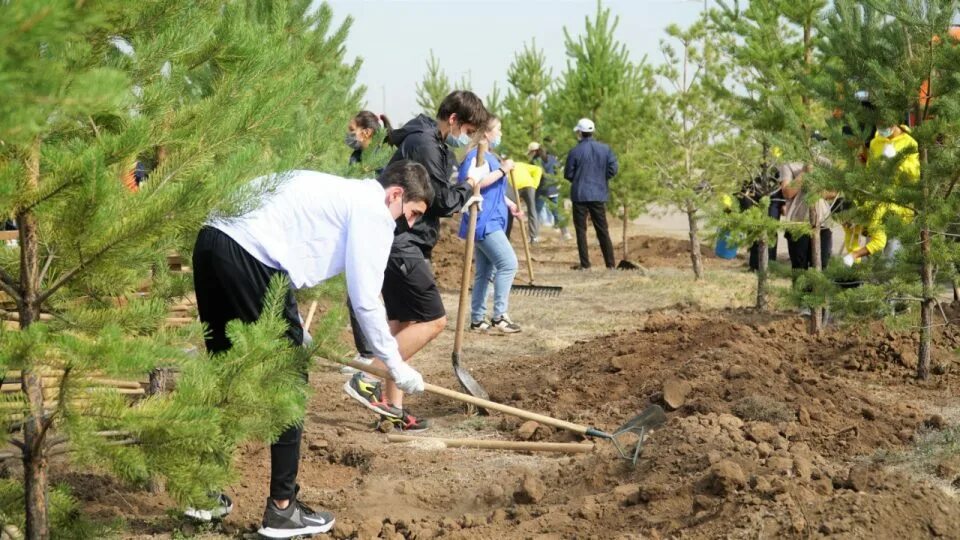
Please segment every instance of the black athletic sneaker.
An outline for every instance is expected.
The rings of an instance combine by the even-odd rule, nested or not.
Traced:
[[[295,495],[286,509],[279,509],[272,499],[268,498],[261,527],[258,532],[261,537],[282,539],[306,535],[326,533],[334,527],[335,519],[332,513],[324,511],[315,511],[306,505],[297,500]]]
[[[374,382],[366,380],[363,373],[356,373],[345,383],[343,388],[345,393],[359,402],[369,409],[381,415],[392,417],[398,417],[382,396],[381,385],[380,381]]]
[[[184,511],[184,516],[203,522],[209,522],[222,519],[232,511],[233,507],[232,501],[225,493],[215,493],[210,495],[213,502],[212,506],[208,508],[199,508],[187,507]]]
[[[402,410],[396,407],[388,406],[392,416],[386,416],[392,423],[395,428],[401,431],[410,432],[421,432],[429,429],[429,420],[417,417],[407,409]]]
[[[487,331],[491,328],[491,324],[486,320],[482,320],[478,322],[471,322],[470,327],[471,331],[483,332]]]
[[[493,328],[503,333],[516,333],[521,332],[521,328],[511,320],[507,314],[504,314],[499,317],[492,319],[491,323]]]

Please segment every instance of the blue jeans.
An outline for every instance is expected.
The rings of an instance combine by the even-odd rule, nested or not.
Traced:
[[[486,235],[483,240],[475,243],[476,273],[472,291],[471,310],[471,322],[479,322],[483,320],[486,312],[486,299],[490,278],[495,272],[494,285],[494,318],[507,314],[509,293],[518,267],[516,255],[504,231],[500,230]]]

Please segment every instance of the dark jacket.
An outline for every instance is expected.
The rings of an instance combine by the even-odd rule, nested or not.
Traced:
[[[537,190],[537,195],[541,197],[551,197],[559,195],[559,188],[558,181],[556,177],[559,162],[556,156],[552,154],[547,154],[546,161],[538,157],[534,158],[533,163],[543,168],[543,175]]]
[[[451,177],[457,164],[455,156],[445,143],[434,119],[421,114],[398,129],[392,130],[389,135],[389,142],[398,148],[389,163],[404,159],[408,159],[418,162],[426,168],[435,191],[435,198],[424,215],[412,228],[405,232],[399,232],[395,241],[395,248],[410,244],[417,247],[428,260],[439,236],[439,221],[441,217],[449,217],[461,209],[473,192],[467,183],[455,185],[451,183]]]
[[[607,202],[609,195],[608,183],[611,178],[618,173],[618,162],[612,150],[605,144],[595,141],[592,137],[583,139],[568,153],[565,167],[564,178],[572,182],[571,199],[574,203],[591,202]]]

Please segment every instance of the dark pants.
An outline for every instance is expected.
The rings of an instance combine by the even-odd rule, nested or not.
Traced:
[[[225,331],[227,322],[238,319],[248,324],[259,319],[271,277],[281,272],[270,268],[258,261],[231,238],[217,229],[206,227],[200,231],[193,253],[193,270],[199,317],[209,328],[204,342],[209,353],[218,353],[232,348]],[[271,447],[271,470],[270,497],[277,500],[294,499],[300,452],[302,426],[298,424],[287,429]],[[289,325],[285,335],[296,347],[303,344],[303,330],[300,322],[298,309],[292,290],[287,291],[283,315]]]
[[[347,308],[350,315],[350,321],[355,347],[357,351],[363,358],[370,359],[375,356],[366,341],[365,337],[353,310],[351,301],[348,296],[347,301]]]
[[[604,259],[605,264],[607,268],[615,268],[614,252],[608,229],[606,214],[606,204],[602,202],[585,202],[581,203],[573,202],[573,218],[581,268],[590,268],[589,255],[587,241],[586,221],[588,213],[594,226],[595,231]]]
[[[519,189],[519,193],[525,207],[526,216],[528,229],[527,234],[528,240],[532,240],[538,239],[539,227],[539,220],[535,189],[531,187],[527,187]],[[512,213],[508,213],[507,220],[506,235],[509,240],[515,218],[513,217]],[[519,207],[521,202],[515,201]]]
[[[787,242],[791,265],[794,270],[805,270],[813,267],[811,236],[805,235],[794,238],[788,231],[785,235]],[[820,232],[821,268],[826,268],[830,258],[832,249],[832,230],[823,227]]]

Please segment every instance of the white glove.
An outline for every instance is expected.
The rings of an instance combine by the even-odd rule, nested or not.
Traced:
[[[464,205],[464,209],[465,208],[469,209],[475,202],[477,205],[477,210],[478,212],[482,211],[482,205],[483,199],[482,195],[473,195],[468,199]]]
[[[489,163],[485,162],[481,167],[477,167],[474,165],[469,168],[467,175],[467,177],[477,180],[478,182],[483,180],[490,172]]]
[[[855,258],[853,254],[847,254],[842,258],[843,264],[847,267],[852,267],[855,261]]]
[[[882,155],[887,158],[893,158],[898,154],[893,144],[888,143],[883,147]]]
[[[424,381],[421,374],[404,362],[400,362],[389,369],[389,374],[401,391],[408,394],[415,394],[424,391]]]

